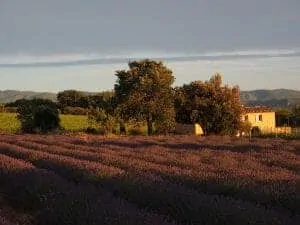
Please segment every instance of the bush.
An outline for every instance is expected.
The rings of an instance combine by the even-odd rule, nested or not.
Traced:
[[[251,130],[252,126],[252,125],[251,123],[247,121],[244,121],[240,123],[239,128],[239,132],[243,133],[242,134],[244,133],[246,135],[250,135]]]
[[[5,108],[4,105],[0,104],[0,113],[1,113],[5,112]]]
[[[88,116],[88,120],[90,124],[90,125],[94,125],[99,126],[103,129],[106,134],[111,133],[115,133],[117,132],[118,122],[116,118],[108,113],[103,109],[91,109]]]
[[[252,136],[260,136],[261,135],[261,131],[259,127],[256,126],[252,128],[251,131]]]
[[[18,113],[17,117],[21,123],[21,128],[22,132],[33,133],[43,133],[56,130],[60,128],[59,121],[60,123],[59,114],[56,105],[52,101],[48,100],[38,99],[32,100],[27,100],[22,103],[24,104],[19,105],[17,109],[17,113]]]
[[[60,120],[59,119],[59,115],[57,109],[54,109],[46,105],[42,105],[37,107],[34,117],[34,123],[35,127],[39,129],[42,133],[43,132],[51,131],[59,129],[59,124]]]
[[[64,114],[79,115],[86,115],[88,113],[88,109],[87,109],[80,107],[74,107],[66,106],[68,107],[64,107],[62,110],[63,115]]]
[[[4,110],[4,112],[11,113],[16,113],[17,111],[17,107],[5,107]]]
[[[90,134],[98,134],[102,135],[106,134],[105,130],[100,128],[88,127],[86,130],[87,133]]]
[[[140,128],[133,128],[128,130],[129,135],[145,135],[145,132]]]

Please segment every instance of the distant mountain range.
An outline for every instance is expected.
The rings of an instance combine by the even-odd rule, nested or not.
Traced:
[[[13,102],[19,99],[32,99],[36,98],[49,99],[55,101],[56,99],[56,93],[38,92],[29,91],[25,91],[7,90],[3,90],[5,91],[0,91],[0,103],[6,103]]]
[[[244,104],[249,106],[262,105],[267,106],[272,108],[291,107],[292,107],[296,105],[300,105],[300,91],[285,89],[277,89],[273,90],[264,90],[242,91],[241,94],[241,99]]]
[[[263,105],[268,106],[273,108],[282,107],[291,107],[295,105],[300,105],[300,91],[285,89],[277,89],[273,90],[264,90],[242,91],[241,94],[241,98],[242,102],[246,105],[252,106],[257,105]],[[56,93],[26,91],[7,90],[3,90],[5,91],[0,91],[0,103],[6,103],[13,102],[16,100],[24,98],[27,99],[39,98],[48,99],[55,101],[56,99]]]

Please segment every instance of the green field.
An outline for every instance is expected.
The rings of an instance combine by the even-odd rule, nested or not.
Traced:
[[[68,132],[78,132],[86,130],[88,126],[88,121],[86,116],[76,115],[60,115],[61,123],[62,128],[64,129]],[[0,113],[0,133],[16,133],[21,130],[20,129],[20,123],[17,118],[15,113]]]

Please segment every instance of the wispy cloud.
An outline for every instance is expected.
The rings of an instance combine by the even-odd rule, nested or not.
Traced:
[[[0,55],[0,67],[5,68],[39,67],[58,67],[65,66],[88,65],[114,64],[119,63],[126,63],[131,60],[147,58],[173,62],[180,61],[212,60],[240,59],[266,57],[287,57],[300,56],[300,49],[271,49],[269,50],[245,50],[221,52],[210,52],[198,54],[175,53],[153,52],[149,52],[123,53],[103,55],[97,53],[81,54],[71,54],[49,55],[28,55],[24,54],[12,55]]]
[[[208,80],[214,73],[219,72],[224,75],[224,82],[231,85],[239,84],[242,90],[284,88],[299,90],[299,86],[300,78],[299,74],[300,68],[300,57],[287,57],[285,55],[280,57],[242,58],[235,59],[201,60],[179,61],[165,61],[167,67],[171,68],[175,77],[175,85],[181,85],[196,80]],[[117,64],[93,65],[83,65],[56,67],[30,67],[20,68],[16,67],[4,68],[0,68],[0,89],[34,90],[37,91],[48,91],[55,92],[67,89],[75,89],[87,91],[99,91],[113,88],[116,81],[115,71],[128,68],[127,63],[115,63]]]

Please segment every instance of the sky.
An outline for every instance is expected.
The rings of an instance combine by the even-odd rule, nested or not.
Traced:
[[[225,84],[240,85],[242,90],[287,88],[300,90],[299,84],[300,80],[300,0],[294,0],[150,0],[84,0],[0,0],[0,90],[12,89],[56,92],[67,89],[75,89],[87,91],[99,91],[112,89],[116,79],[115,70],[126,69],[129,60],[148,58],[162,60],[173,72],[176,79],[175,86],[195,80],[207,80],[216,72],[222,73]]]

